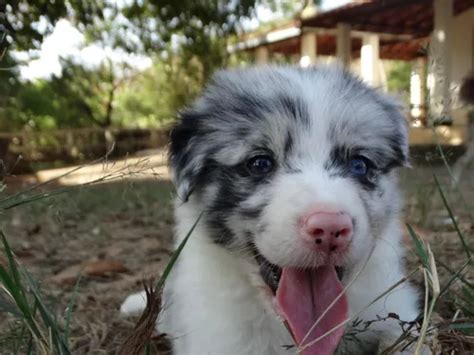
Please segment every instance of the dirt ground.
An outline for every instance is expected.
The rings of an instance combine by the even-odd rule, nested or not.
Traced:
[[[151,161],[156,173],[143,175],[143,169],[137,169],[134,174],[92,186],[74,188],[63,194],[13,208],[0,215],[2,228],[19,260],[38,280],[52,307],[60,314],[64,314],[66,306],[72,294],[78,274],[82,271],[83,275],[78,288],[77,305],[73,313],[71,334],[72,348],[79,354],[113,354],[133,327],[135,319],[121,318],[117,309],[128,294],[142,289],[142,279],[158,276],[170,256],[171,248],[172,219],[171,206],[173,190],[162,161],[158,159]],[[431,245],[437,259],[454,269],[463,262],[461,244],[444,208],[433,181],[433,173],[437,174],[443,182],[447,182],[447,171],[443,166],[433,168],[425,166],[404,171],[401,178],[406,197],[405,217]],[[460,192],[447,190],[447,194],[461,228],[468,238],[469,245],[474,246],[472,216],[474,209],[464,206],[474,203],[474,167],[470,167],[463,177]],[[60,171],[49,171],[27,178],[10,178],[0,198],[27,188],[33,183],[57,177]],[[58,180],[45,186],[43,190],[49,191],[89,180],[83,173],[80,180]],[[444,317],[454,313],[453,304],[448,302],[440,311]],[[3,344],[8,341],[5,330],[0,332],[0,349],[6,349]],[[416,264],[414,253],[409,251],[407,259],[411,268]],[[0,312],[0,329],[6,329],[7,317]],[[88,167],[95,178],[103,173],[103,169]],[[155,345],[165,354],[166,350],[158,339]],[[440,267],[441,278],[447,277],[448,273]],[[137,165],[137,161],[128,160],[127,164]],[[465,276],[472,281],[474,274]],[[411,249],[412,245],[407,236],[407,242]]]

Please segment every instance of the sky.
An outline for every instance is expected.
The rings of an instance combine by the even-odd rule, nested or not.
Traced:
[[[17,58],[28,63],[20,66],[20,73],[22,78],[28,80],[32,80],[40,78],[49,78],[52,74],[59,75],[61,71],[60,57],[67,57],[72,56],[77,61],[91,67],[99,65],[104,59],[109,58],[113,61],[120,62],[126,62],[130,65],[138,69],[145,69],[151,65],[151,60],[149,57],[130,54],[109,48],[103,48],[95,44],[85,45],[85,40],[84,35],[74,28],[70,22],[66,20],[59,20],[56,25],[53,32],[45,38],[40,49],[31,53],[35,58],[31,60],[28,53],[16,53]],[[351,0],[323,0],[322,6],[322,10],[327,10],[347,3]],[[256,10],[259,20],[264,22],[272,19],[275,15],[267,9],[261,8]]]
[[[151,60],[149,57],[125,53],[124,51],[108,49],[95,44],[85,45],[85,40],[84,35],[75,28],[69,21],[63,19],[58,21],[52,33],[48,36],[44,40],[39,51],[31,51],[35,58],[28,61],[29,56],[27,52],[20,53],[16,53],[17,58],[28,62],[28,64],[20,66],[20,71],[21,77],[27,80],[31,80],[39,78],[49,78],[52,74],[59,75],[61,71],[60,57],[73,57],[75,61],[79,62],[91,67],[96,66],[108,58],[116,62],[126,62],[134,67],[138,69],[145,69],[151,65]]]

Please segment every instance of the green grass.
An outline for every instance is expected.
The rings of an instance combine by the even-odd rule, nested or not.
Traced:
[[[7,266],[0,266],[0,282],[4,291],[5,297],[2,307],[4,311],[9,313],[19,321],[23,329],[27,329],[27,336],[29,340],[24,350],[29,353],[54,354],[71,354],[67,339],[57,320],[52,314],[43,297],[40,292],[36,281],[31,277],[26,269],[20,267],[15,260],[13,253],[4,234],[1,234],[4,252],[8,260]]]

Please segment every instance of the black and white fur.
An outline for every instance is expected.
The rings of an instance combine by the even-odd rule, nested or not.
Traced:
[[[176,244],[180,243],[203,210],[203,216],[183,251],[165,287],[163,313],[157,328],[171,337],[175,355],[295,354],[295,348],[285,346],[294,342],[273,309],[271,297],[255,260],[256,252],[274,265],[311,267],[317,264],[310,251],[298,244],[295,229],[295,219],[314,203],[336,206],[350,214],[354,222],[354,236],[349,251],[342,262],[344,272],[342,281],[346,285],[362,267],[372,252],[365,268],[346,292],[351,315],[355,315],[404,276],[402,237],[400,226],[400,197],[395,170],[408,163],[407,125],[399,107],[390,99],[339,68],[319,67],[306,69],[289,67],[261,67],[218,72],[199,100],[183,113],[171,136],[170,163],[178,193],[176,204]],[[418,315],[417,294],[411,286],[405,283],[361,313],[357,318],[368,322],[395,312],[403,321],[412,321]],[[372,323],[368,330],[359,335],[361,341],[343,341],[339,352],[351,354],[375,352],[391,344],[401,333],[399,322],[393,319]],[[273,156],[275,169],[266,176],[254,176],[248,172],[248,160],[260,154]],[[347,162],[353,155],[364,156],[371,165],[370,174],[363,178],[352,176]]]

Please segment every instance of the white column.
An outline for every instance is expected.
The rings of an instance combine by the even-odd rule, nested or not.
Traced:
[[[317,36],[315,32],[303,32],[301,37],[300,52],[301,57],[300,58],[300,66],[306,67],[310,65],[315,63],[317,54]]]
[[[268,48],[264,46],[259,46],[261,47],[257,47],[255,51],[255,63],[258,65],[263,65],[268,63],[269,53]]]
[[[418,58],[412,62],[412,69],[410,81],[410,112],[412,117],[417,120],[414,122],[418,125],[421,125],[425,122],[421,122],[425,117],[426,112],[425,111],[426,100],[425,95],[426,81],[425,66],[425,58]]]
[[[351,42],[350,29],[350,25],[343,23],[337,23],[336,48],[336,55],[339,62],[345,67],[349,67],[351,58]]]
[[[361,53],[361,75],[364,81],[371,85],[376,86],[380,85],[380,76],[379,72],[380,68],[379,59],[379,37],[374,34],[368,34],[363,36],[362,42]]]
[[[451,121],[450,115],[451,103],[451,95],[450,91],[451,75],[450,45],[451,39],[451,24],[453,16],[453,0],[434,0],[433,4],[434,8],[434,29],[431,36],[430,47],[430,64],[428,82],[430,97],[430,118],[436,122],[447,122]]]

